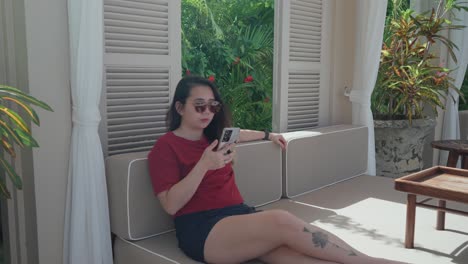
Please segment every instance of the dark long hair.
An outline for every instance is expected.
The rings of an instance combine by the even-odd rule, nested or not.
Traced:
[[[193,87],[200,86],[206,86],[210,87],[214,95],[216,101],[219,101],[222,105],[221,110],[215,114],[211,122],[204,130],[204,135],[208,138],[210,142],[220,137],[224,127],[230,127],[232,123],[231,120],[231,116],[228,107],[223,102],[219,93],[218,89],[215,84],[204,78],[198,76],[190,75],[181,79],[177,85],[171,105],[166,116],[166,124],[169,130],[173,131],[179,127],[181,123],[181,115],[177,111],[176,106],[176,102],[179,102],[184,105],[186,104],[186,99],[190,96],[190,92]]]

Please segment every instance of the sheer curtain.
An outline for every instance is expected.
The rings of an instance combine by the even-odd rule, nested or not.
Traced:
[[[102,264],[112,263],[109,216],[103,156],[98,131],[98,126],[100,119],[99,104],[102,84],[103,52],[103,0],[68,0],[69,33],[70,47],[70,60],[72,103],[72,119],[73,125],[71,143],[64,234],[63,263],[72,264],[81,264],[85,263]]]
[[[370,106],[370,98],[376,82],[382,44],[387,4],[387,0],[357,0],[357,16],[356,41],[354,71],[354,80],[350,97],[352,104],[352,122],[356,125],[363,125],[367,126],[369,130],[368,153],[368,174],[372,175],[376,174],[374,131],[373,118]]]
[[[464,28],[463,30],[452,30],[449,34],[449,38],[457,45],[459,50],[454,50],[458,61],[458,63],[449,58],[448,67],[451,69],[458,69],[453,72],[454,84],[458,90],[460,89],[466,72],[468,61],[468,28]],[[442,129],[441,139],[460,139],[460,129],[458,108],[459,96],[454,90],[449,91],[456,101],[452,100],[450,96],[445,105],[445,110],[443,113],[443,119],[441,123]],[[456,24],[468,26],[468,12],[454,10],[454,18],[458,19],[458,21],[452,21]],[[445,165],[447,161],[448,153],[445,151],[441,151],[439,157],[439,164]]]

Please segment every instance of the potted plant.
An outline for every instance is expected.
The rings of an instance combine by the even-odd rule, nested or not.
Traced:
[[[420,14],[416,14],[410,9],[400,9],[401,0],[393,0],[394,10],[392,15],[388,19],[385,31],[377,82],[371,98],[371,106],[374,118],[377,168],[377,175],[387,176],[395,178],[423,169],[422,154],[425,140],[435,126],[435,118],[430,118],[431,112],[424,109],[429,107],[433,113],[437,113],[437,108],[443,109],[445,100],[449,100],[448,92],[450,88],[460,92],[453,86],[453,80],[449,74],[452,70],[439,63],[439,58],[431,46],[437,44],[445,46],[453,60],[457,61],[454,50],[458,48],[452,41],[444,36],[443,31],[462,29],[464,25],[456,25],[446,18],[452,9],[463,9],[468,11],[467,7],[462,6],[455,0],[440,0],[436,9]]]
[[[0,114],[1,112],[0,123],[1,147],[3,150],[3,155],[0,155],[0,169],[12,182],[17,189],[22,189],[22,180],[11,164],[11,160],[16,157],[14,145],[18,145],[20,148],[33,147],[38,147],[38,144],[31,134],[31,129],[20,114],[14,110],[17,108],[20,109],[23,114],[37,125],[41,125],[38,115],[30,105],[34,105],[52,112],[52,108],[45,103],[27,94],[16,88],[4,85],[0,85]],[[10,194],[5,183],[5,179],[0,178],[0,196],[4,198],[10,198]],[[12,159],[7,158],[4,154],[8,154]]]

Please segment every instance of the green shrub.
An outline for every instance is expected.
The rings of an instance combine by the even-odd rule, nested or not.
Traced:
[[[233,115],[234,126],[251,129],[271,129],[272,117],[272,106],[273,40],[274,0],[253,1],[247,0],[182,0],[182,59],[183,75],[196,74],[213,80],[219,88],[224,101],[228,104]]]

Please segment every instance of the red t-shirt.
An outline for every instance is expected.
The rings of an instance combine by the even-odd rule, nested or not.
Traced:
[[[157,194],[169,189],[185,177],[192,169],[200,159],[205,149],[210,143],[205,136],[201,140],[193,141],[176,136],[173,132],[168,132],[157,140],[154,146],[148,155],[149,170],[154,191]],[[176,216],[201,211],[220,208],[237,204],[243,203],[243,199],[236,185],[234,174],[231,164],[228,164],[222,168],[215,170],[209,170],[205,175],[194,195],[175,215]]]

